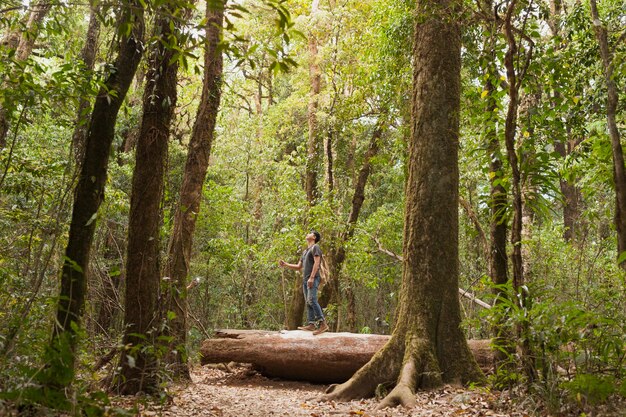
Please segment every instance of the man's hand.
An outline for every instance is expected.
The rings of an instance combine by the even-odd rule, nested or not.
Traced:
[[[282,260],[279,260],[279,266],[281,267],[285,267],[286,264],[284,260],[280,259]]]
[[[314,282],[314,278],[309,278],[307,282],[307,287],[309,288],[313,288]]]

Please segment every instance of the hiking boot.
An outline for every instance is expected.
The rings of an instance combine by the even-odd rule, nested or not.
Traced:
[[[329,328],[325,321],[322,321],[320,324],[318,329],[313,332],[313,335],[318,335],[323,333],[327,331]]]
[[[313,323],[309,323],[309,324],[305,326],[300,326],[296,328],[299,330],[310,331],[314,331],[316,328],[314,324]]]

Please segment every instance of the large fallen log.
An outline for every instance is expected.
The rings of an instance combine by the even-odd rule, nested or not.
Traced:
[[[343,333],[325,333],[314,337],[311,332],[301,331],[218,330],[213,338],[204,341],[200,350],[202,364],[235,362],[250,363],[262,374],[269,377],[324,383],[345,382],[362,366],[386,343],[390,336],[382,335]],[[469,340],[469,345],[478,363],[484,371],[489,371],[493,362],[493,352],[489,345],[490,340]]]

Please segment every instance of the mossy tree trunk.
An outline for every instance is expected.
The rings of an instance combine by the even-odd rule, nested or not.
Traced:
[[[111,145],[114,137],[114,130],[118,112],[133,78],[142,55],[144,27],[143,7],[138,3],[131,2],[122,12],[120,23],[129,23],[132,28],[129,34],[120,37],[117,58],[113,65],[114,69],[107,77],[102,88],[95,101],[85,144],[85,152],[75,193],[69,235],[62,268],[60,296],[58,303],[56,321],[50,346],[51,352],[50,366],[51,374],[51,386],[65,386],[71,383],[73,376],[78,327],[83,312],[87,282],[86,273],[95,229],[98,210],[103,200]],[[69,349],[70,360],[66,360]]]
[[[222,54],[218,47],[221,37],[224,12],[224,6],[222,2],[207,1],[205,54],[204,61],[204,77],[201,99],[190,141],[178,205],[175,213],[173,230],[168,249],[168,259],[165,275],[169,277],[171,285],[166,293],[167,309],[175,314],[168,324],[167,335],[172,337],[169,355],[165,359],[179,378],[190,379],[186,350],[187,320],[187,289],[194,231],[202,197],[202,190],[208,167],[221,94],[223,59]]]
[[[445,382],[465,382],[482,380],[483,376],[470,351],[460,326],[461,318],[458,296],[458,142],[460,99],[460,3],[455,0],[427,0],[418,2],[414,47],[413,98],[408,160],[403,251],[403,272],[396,326],[388,343],[346,383],[331,387],[323,398],[329,400],[348,400],[372,395],[379,384],[396,381],[396,386],[383,400],[379,407],[415,404],[415,389],[436,386]]]

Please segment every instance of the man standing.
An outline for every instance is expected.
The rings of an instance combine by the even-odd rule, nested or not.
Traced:
[[[306,235],[307,247],[297,265],[287,263],[283,260],[279,260],[279,265],[294,270],[303,270],[303,293],[306,301],[308,325],[297,328],[301,330],[313,331],[314,336],[320,334],[328,330],[328,326],[325,321],[321,307],[319,304],[317,294],[321,279],[320,273],[320,269],[322,253],[318,243],[320,239],[320,235],[317,231],[313,230]]]

